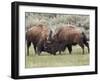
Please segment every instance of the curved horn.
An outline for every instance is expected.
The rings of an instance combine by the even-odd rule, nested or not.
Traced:
[[[48,40],[51,40],[52,38],[52,30],[50,30],[48,38]]]

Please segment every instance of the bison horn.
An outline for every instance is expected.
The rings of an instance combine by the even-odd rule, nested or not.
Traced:
[[[48,40],[51,40],[52,38],[52,30],[50,30],[48,38]]]

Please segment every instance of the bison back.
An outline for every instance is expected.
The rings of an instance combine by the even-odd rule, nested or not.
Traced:
[[[80,41],[81,36],[81,32],[78,28],[72,27],[63,27],[58,31],[57,36],[57,40],[59,40],[59,42],[65,42],[69,44],[74,43],[76,43]]]

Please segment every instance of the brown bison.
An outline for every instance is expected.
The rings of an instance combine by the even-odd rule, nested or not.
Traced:
[[[49,33],[49,29],[45,26],[41,24],[37,25],[39,26],[34,26],[27,31],[26,34],[27,50],[27,55],[29,55],[29,48],[31,44],[32,43],[34,47],[35,53],[36,53],[40,54],[43,49],[43,47],[45,42],[48,38]]]
[[[66,47],[68,48],[69,54],[71,52],[72,48],[72,46],[71,45],[67,45],[67,47],[64,43],[60,43],[58,42],[54,39],[52,39],[52,31],[50,31],[48,39],[44,44],[44,46],[42,50],[43,51],[50,53],[54,55],[56,55],[57,50],[58,51],[60,55],[61,53],[61,51],[65,51]]]
[[[58,50],[60,52],[65,50],[66,48],[67,47],[69,51],[70,54],[72,51],[72,45],[76,45],[77,44],[82,48],[83,52],[84,55],[84,44],[88,49],[88,53],[89,51],[89,45],[87,41],[88,41],[86,35],[85,36],[84,32],[80,31],[78,28],[71,26],[64,26],[66,27],[61,27],[58,31],[52,38],[53,39],[49,41],[45,46],[45,50],[51,53],[57,54],[56,53]]]
[[[56,55],[56,52],[59,52],[61,54],[62,51],[65,51],[66,47],[67,47],[69,52],[70,52],[70,48],[72,48],[72,46],[67,46],[65,44],[60,44],[57,42],[53,42],[48,40],[45,44],[43,51],[50,53],[54,55]]]

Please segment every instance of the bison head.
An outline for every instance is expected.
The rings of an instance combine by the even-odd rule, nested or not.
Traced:
[[[44,46],[43,51],[50,53],[54,55],[56,55],[56,52],[60,51],[58,52],[65,51],[66,47],[67,46],[63,43],[59,42],[59,40],[57,40],[54,36],[56,35],[52,36],[52,30],[49,35],[48,39],[45,43]]]

